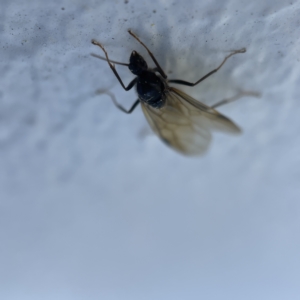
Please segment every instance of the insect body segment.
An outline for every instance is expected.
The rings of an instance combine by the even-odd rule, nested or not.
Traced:
[[[179,79],[173,80],[168,80],[166,75],[153,55],[144,43],[133,33],[129,32],[143,47],[145,47],[156,66],[154,69],[150,69],[142,56],[135,51],[131,53],[129,64],[122,63],[110,60],[106,51],[102,45],[93,39],[92,44],[99,46],[105,54],[105,58],[95,54],[91,54],[96,57],[107,61],[110,67],[122,86],[126,91],[136,86],[138,98],[128,111],[114,100],[114,104],[124,112],[131,113],[140,102],[142,109],[150,126],[157,135],[167,144],[183,154],[190,155],[198,155],[204,153],[207,149],[211,139],[211,131],[214,130],[230,133],[239,133],[241,129],[229,119],[214,109],[200,102],[176,88],[170,87],[167,83],[172,83],[193,86],[199,83],[211,75],[219,70],[229,57],[235,54],[246,52],[245,48],[230,53],[217,68],[207,74],[194,83],[187,82]],[[115,68],[115,64],[127,66],[136,77],[125,88],[125,86]],[[214,105],[214,107],[230,102],[227,100],[226,102],[222,101]]]
[[[146,62],[140,54],[139,54],[135,51],[133,51],[130,57],[129,68],[132,73],[139,76],[144,71],[148,70],[148,66]]]
[[[139,95],[139,99],[143,102],[155,108],[160,108],[164,106],[165,102],[165,90],[166,90],[164,81],[161,77],[157,75],[152,71],[145,71],[139,75],[137,79],[136,86],[137,94]]]

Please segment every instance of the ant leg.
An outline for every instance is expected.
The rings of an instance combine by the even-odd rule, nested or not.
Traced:
[[[215,108],[223,105],[226,104],[233,102],[241,98],[242,97],[246,96],[250,96],[258,98],[260,97],[260,93],[256,92],[252,92],[242,91],[243,92],[239,92],[237,95],[230,98],[224,99],[211,106],[211,108]]]
[[[112,100],[116,107],[118,108],[125,113],[129,114],[134,111],[134,110],[140,102],[139,99],[137,99],[129,110],[127,110],[116,101],[114,94],[109,91],[103,90],[99,89],[101,90],[97,90],[96,94],[106,94],[111,97]]]
[[[126,91],[130,90],[134,85],[136,82],[136,78],[131,81],[127,87],[125,87],[125,86],[116,70],[114,65],[113,65],[109,59],[106,51],[102,45],[98,42],[96,40],[92,40],[92,44],[99,46],[103,51],[105,53],[106,59],[110,67],[117,78],[122,86]]]
[[[132,113],[137,106],[140,102],[140,101],[141,100],[137,99],[129,110],[127,110],[115,101],[113,99],[114,104],[122,111],[125,113],[129,114]]]
[[[148,51],[148,53],[154,62],[157,67],[157,70],[161,75],[165,80],[167,77],[167,76],[162,69],[152,53],[144,43],[130,30],[128,30],[129,34],[131,35]]]
[[[218,67],[207,74],[194,83],[189,82],[181,80],[176,80],[178,79],[172,80],[168,80],[169,83],[175,83],[184,85],[189,86],[194,86],[196,85],[218,71],[224,64],[227,60],[228,58],[236,54],[240,53],[244,53],[246,52],[246,48],[241,48],[243,49],[233,51],[227,56],[225,57],[223,61]]]

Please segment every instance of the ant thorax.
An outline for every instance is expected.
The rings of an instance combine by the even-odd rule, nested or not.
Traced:
[[[136,90],[139,98],[142,101],[155,108],[160,108],[164,106],[165,102],[165,95],[164,95],[166,87],[164,79],[153,71],[148,69],[149,70],[145,70],[137,76],[136,86]]]

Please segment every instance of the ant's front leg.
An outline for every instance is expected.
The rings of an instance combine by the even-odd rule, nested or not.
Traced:
[[[104,47],[100,43],[95,40],[92,40],[92,44],[99,46],[103,51],[104,52],[108,63],[113,72],[119,81],[123,88],[127,91],[131,89],[135,84],[136,82],[136,78],[131,81],[127,87],[125,87],[125,86],[116,70],[114,64],[112,64],[108,57],[108,55]]]

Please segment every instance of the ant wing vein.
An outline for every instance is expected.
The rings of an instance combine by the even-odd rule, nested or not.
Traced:
[[[199,155],[204,153],[207,149],[211,140],[211,131],[214,130],[230,133],[239,133],[240,129],[229,119],[214,109],[200,102],[176,88],[168,87],[168,91],[165,93],[166,97],[165,105],[159,109],[154,108],[141,101],[142,108],[148,122],[155,133],[167,144],[183,154],[190,155]]]

